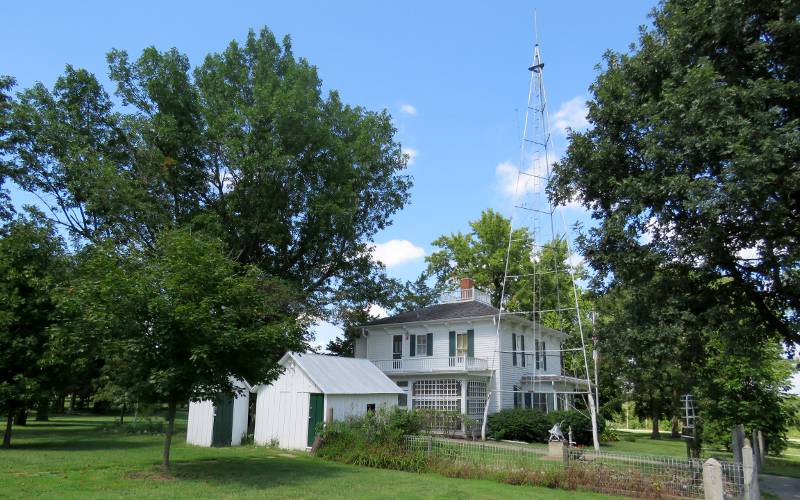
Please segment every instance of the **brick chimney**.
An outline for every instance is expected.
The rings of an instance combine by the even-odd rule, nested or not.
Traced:
[[[461,300],[472,300],[474,297],[474,288],[475,284],[473,278],[465,277],[460,280],[460,288]]]

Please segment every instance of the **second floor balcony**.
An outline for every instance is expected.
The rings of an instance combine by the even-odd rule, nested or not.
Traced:
[[[422,357],[398,359],[372,360],[375,365],[385,373],[402,373],[469,372],[476,372],[488,370],[488,360],[481,358],[470,357],[464,356],[450,356],[446,357]]]

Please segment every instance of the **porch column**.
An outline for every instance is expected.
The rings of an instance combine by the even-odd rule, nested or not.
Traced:
[[[466,415],[467,411],[467,389],[468,383],[466,379],[461,381],[462,388],[461,393],[461,413]]]

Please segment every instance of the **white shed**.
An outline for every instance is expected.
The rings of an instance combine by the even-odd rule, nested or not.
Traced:
[[[257,393],[255,433],[254,439],[257,444],[265,445],[275,442],[283,448],[304,450],[312,445],[317,424],[322,421],[331,409],[333,420],[340,420],[350,416],[358,416],[377,409],[395,407],[398,402],[398,396],[404,392],[369,360],[313,354],[290,353],[283,356],[279,362],[285,367],[283,374],[271,385],[259,387]]]
[[[243,438],[247,434],[250,386],[245,381],[234,381],[235,386],[243,390],[234,397],[226,395],[220,395],[214,400],[203,400],[198,402],[190,401],[187,426],[187,444],[209,447],[214,446],[236,446],[241,444]]]

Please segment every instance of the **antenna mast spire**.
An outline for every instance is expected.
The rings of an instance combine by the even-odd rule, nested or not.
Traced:
[[[483,438],[490,401],[493,395],[498,410],[509,405],[503,394],[513,393],[515,406],[525,397],[525,406],[535,397],[540,406],[543,395],[548,409],[552,406],[574,408],[575,397],[584,398],[591,422],[594,448],[599,449],[596,406],[590,377],[587,348],[583,328],[584,313],[580,307],[576,259],[572,252],[569,235],[562,208],[552,205],[546,191],[551,175],[551,167],[554,157],[543,71],[544,66],[539,43],[538,16],[534,10],[535,43],[533,50],[528,97],[510,228],[500,308],[496,329],[496,346],[492,366],[498,361],[497,371],[503,365],[498,359],[511,355],[501,347],[501,323],[509,321],[512,316],[529,318],[532,322],[533,345],[513,347],[513,356],[522,356],[525,373],[519,381],[502,380],[493,374],[484,414]],[[521,252],[512,252],[512,243],[519,239],[520,229],[530,236],[533,244],[533,261],[529,263],[510,261]],[[562,333],[564,338],[557,350],[547,345],[543,333],[547,330],[548,342],[552,344],[552,330]],[[556,353],[562,365],[560,372],[548,365],[548,357],[553,361]],[[509,311],[509,304],[526,302],[526,311]]]

